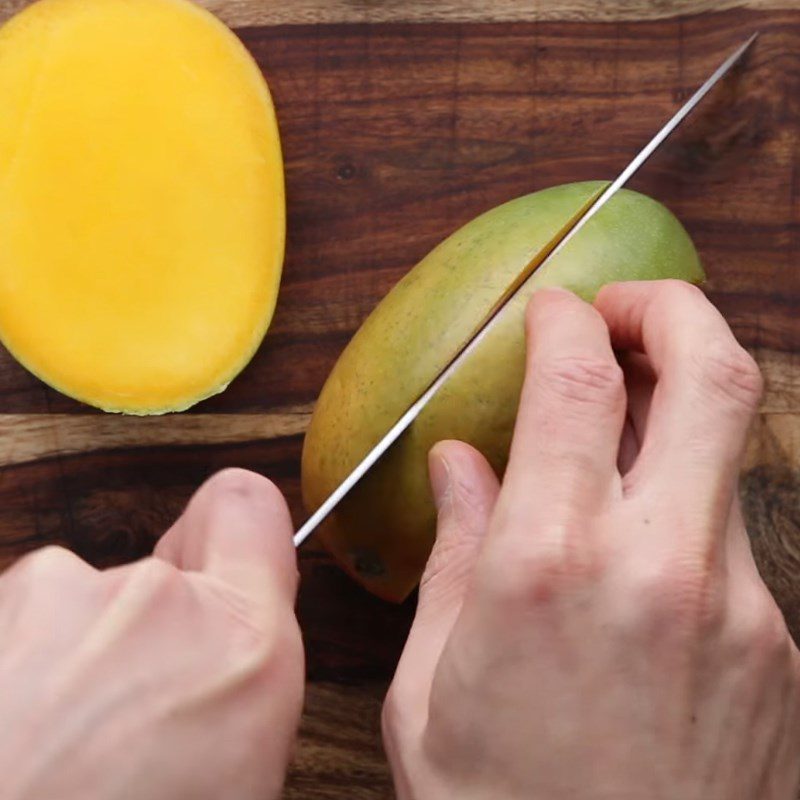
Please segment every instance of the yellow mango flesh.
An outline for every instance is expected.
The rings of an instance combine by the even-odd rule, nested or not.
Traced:
[[[225,388],[255,352],[272,318],[280,280],[285,236],[283,169],[277,124],[269,91],[258,69],[238,39],[212,15],[185,0],[39,0],[0,29],[0,305],[0,339],[23,365],[63,393],[109,411],[149,414],[183,409]]]
[[[590,301],[602,285],[613,281],[676,278],[699,283],[704,275],[691,240],[675,217],[665,207],[638,193],[622,190],[556,256],[534,272],[475,349],[396,444],[347,496],[319,531],[323,541],[348,572],[373,593],[396,602],[407,596],[420,578],[435,535],[435,512],[428,484],[427,453],[438,440],[453,438],[471,443],[483,453],[500,476],[505,467],[524,371],[524,308],[532,292],[545,285],[564,286]],[[537,257],[525,243],[546,249],[555,234],[608,184],[592,182],[550,188],[497,207],[461,228],[417,265],[378,306],[347,347],[324,386],[307,433],[303,454],[303,494],[310,511],[319,505],[428,384],[440,366],[452,359],[463,330],[475,330],[484,317],[490,294]],[[416,326],[426,330],[421,340]]]

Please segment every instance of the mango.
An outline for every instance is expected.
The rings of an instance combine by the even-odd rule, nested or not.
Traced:
[[[622,189],[563,248],[527,278],[481,341],[434,397],[413,424],[323,523],[318,535],[347,572],[371,592],[390,601],[402,601],[417,585],[434,541],[436,514],[428,484],[427,453],[438,440],[454,438],[470,443],[485,455],[500,477],[505,467],[524,373],[524,310],[531,293],[543,286],[562,286],[590,301],[604,284],[617,281],[677,278],[697,283],[705,277],[696,250],[682,225],[663,205],[641,194]],[[555,238],[606,188],[607,182],[586,182],[553,187],[513,200],[487,212],[457,230],[417,264],[374,309],[343,352],[322,389],[305,438],[302,459],[302,490],[308,511],[315,510],[463,346],[502,299],[552,249]]]
[[[107,411],[147,414],[181,410],[225,388],[254,354],[272,318],[281,275],[285,234],[284,177],[278,128],[270,92],[257,66],[234,34],[208,12],[186,0],[39,0],[10,20],[0,31],[0,243],[0,340],[25,367],[61,392]]]

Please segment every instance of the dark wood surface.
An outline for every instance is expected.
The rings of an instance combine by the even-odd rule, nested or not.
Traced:
[[[287,494],[297,523],[304,517],[299,500],[299,460],[302,432],[315,397],[339,352],[374,304],[410,266],[453,229],[494,204],[538,188],[575,180],[612,177],[731,49],[757,28],[763,33],[749,60],[660,151],[632,185],[668,204],[691,231],[709,274],[709,293],[762,365],[770,385],[753,436],[743,483],[748,523],[763,574],[778,598],[793,632],[800,639],[800,80],[800,8],[758,12],[744,9],[644,21],[626,21],[462,22],[248,26],[236,30],[268,77],[278,109],[285,153],[290,225],[284,278],[275,323],[255,359],[225,393],[178,417],[146,420],[104,416],[59,395],[30,376],[4,352],[0,353],[0,568],[30,549],[55,541],[66,545],[99,566],[144,556],[206,475],[229,464],[255,469],[273,478]],[[312,543],[301,554],[302,586],[298,604],[308,652],[309,695],[298,752],[286,798],[386,798],[392,795],[379,740],[379,705],[413,613],[413,600],[398,608],[372,598],[349,582]],[[0,16],[16,4],[18,0],[0,0]]]

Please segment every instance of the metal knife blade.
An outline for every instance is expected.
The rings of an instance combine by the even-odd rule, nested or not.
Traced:
[[[524,284],[524,279],[494,310],[481,327],[439,374],[426,390],[397,421],[346,478],[297,531],[293,538],[295,547],[299,547],[413,422],[432,398],[474,348],[478,345],[503,309]],[[544,259],[534,269],[539,269],[559,252],[632,176],[743,55],[759,35],[758,31],[728,56],[702,85],[645,146],[619,175],[563,234],[561,238]]]

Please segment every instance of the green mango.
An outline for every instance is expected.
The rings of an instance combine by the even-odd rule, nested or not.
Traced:
[[[378,305],[347,346],[322,389],[305,438],[302,461],[302,495],[309,512],[317,508],[449,362],[532,267],[533,273],[501,312],[485,336],[432,399],[414,423],[322,524],[318,535],[348,573],[374,594],[393,601],[402,601],[418,583],[434,540],[436,515],[428,482],[427,453],[437,441],[454,438],[470,443],[485,455],[499,476],[504,472],[524,373],[524,310],[531,293],[544,286],[564,286],[590,302],[603,285],[615,281],[677,278],[696,283],[705,278],[696,250],[682,225],[663,205],[641,194],[621,189],[554,257],[536,269],[563,232],[606,187],[608,182],[585,182],[554,187],[512,200],[487,212],[457,230],[417,264]]]

